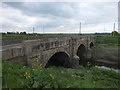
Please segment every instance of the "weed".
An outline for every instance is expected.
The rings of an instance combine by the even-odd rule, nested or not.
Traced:
[[[3,88],[54,88],[52,89],[57,88],[120,88],[119,86],[120,82],[119,80],[120,78],[120,74],[116,73],[115,71],[109,70],[100,69],[95,67],[92,67],[89,71],[89,69],[82,67],[84,66],[79,66],[75,69],[72,69],[68,68],[68,69],[61,67],[57,67],[56,69],[55,65],[53,68],[52,66],[48,68],[42,68],[42,69],[38,67],[33,70],[33,68],[28,67],[16,64],[6,61],[4,62],[3,60],[3,82],[2,84]],[[26,78],[27,77],[29,78]]]

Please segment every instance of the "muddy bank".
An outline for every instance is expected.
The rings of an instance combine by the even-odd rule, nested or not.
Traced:
[[[117,45],[109,46],[107,45],[109,44],[102,45],[104,44],[100,45],[102,44],[99,44],[91,50],[91,58],[87,61],[89,61],[93,64],[92,65],[104,66],[112,68],[114,68],[118,69],[119,68],[120,70],[120,56],[119,58],[120,54],[120,53],[117,52],[120,50],[120,49]],[[108,46],[105,46],[106,45]]]
[[[97,65],[98,66],[104,66],[117,69],[120,69],[120,65],[119,67],[120,64],[118,62],[114,62],[109,60],[101,59],[94,59],[93,57],[92,61],[90,61],[93,66]]]

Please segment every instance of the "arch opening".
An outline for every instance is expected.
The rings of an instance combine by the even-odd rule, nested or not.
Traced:
[[[52,66],[56,66],[67,67],[65,68],[69,67],[70,59],[68,55],[64,52],[57,52],[59,53],[55,53],[48,61],[45,67],[48,68],[46,67]]]
[[[85,47],[82,43],[79,47],[77,53],[77,57],[78,55],[80,59],[79,60],[79,64],[83,64],[87,61],[85,61],[86,51]]]
[[[94,46],[93,42],[90,43],[90,48],[93,48]]]

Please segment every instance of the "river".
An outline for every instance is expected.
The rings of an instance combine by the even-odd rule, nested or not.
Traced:
[[[80,62],[80,65],[84,65],[82,66],[86,67],[89,61],[90,65],[90,67],[96,67],[108,70],[111,70],[115,71],[120,74],[120,69],[118,67],[118,63],[116,63],[106,62],[109,60],[96,60],[93,58],[87,59],[83,58]]]
[[[120,69],[116,69],[104,66],[95,66],[95,67],[104,69],[108,70],[112,70],[115,71],[120,74]]]

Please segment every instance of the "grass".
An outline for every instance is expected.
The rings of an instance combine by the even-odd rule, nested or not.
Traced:
[[[11,62],[5,61],[3,61],[3,82],[2,84],[3,88],[120,88],[119,83],[120,85],[120,74],[116,73],[115,71],[109,70],[100,69],[96,67],[92,67],[91,69],[86,68],[82,66],[79,66],[75,69],[68,68],[68,69],[61,67],[55,67],[53,66],[49,68],[41,68],[43,69],[38,68],[33,71],[32,68],[28,67],[24,68],[23,67],[22,65],[15,64]],[[26,79],[24,76],[25,71],[26,72],[30,72],[30,78]]]
[[[2,60],[0,60],[0,89],[2,89],[2,77],[1,79],[2,75]]]
[[[120,40],[119,42],[120,39],[120,36],[116,37],[110,36],[97,36],[96,42],[98,46],[118,46],[120,44]]]
[[[104,46],[100,46],[95,48],[92,50],[92,56],[97,59],[104,59],[110,61],[116,62],[120,61],[120,59],[118,58],[120,58],[119,55],[120,57],[120,53],[117,52],[120,50],[120,48],[116,47],[109,46],[105,47]]]
[[[120,36],[119,37],[105,36],[98,36],[96,42],[96,46],[92,51],[92,56],[97,59],[104,59],[110,61],[117,62],[117,64],[119,60],[120,62],[120,56],[119,58],[120,54],[120,53],[117,52],[120,50],[119,45],[120,47],[120,40],[119,42]]]
[[[3,33],[2,38],[6,38],[10,37],[8,38],[13,37],[13,38],[16,37],[32,37],[34,35],[32,34],[20,35],[21,34],[16,35],[18,34],[4,34]],[[49,35],[50,36],[57,35],[61,36],[62,35],[69,35],[67,36],[72,35],[76,35],[76,36],[80,34],[37,34],[37,36],[42,36],[46,35],[44,36]],[[89,34],[91,35],[83,34],[82,35],[92,36],[94,35]]]
[[[25,69],[24,70],[22,65],[15,64],[11,62],[5,61],[3,61],[2,66],[2,82],[3,88],[9,88],[7,87],[14,88],[18,88],[23,87],[24,83],[24,79],[25,80],[23,76],[25,72],[30,71],[30,68]]]
[[[2,75],[2,60],[0,60],[0,78]]]
[[[5,34],[7,35],[2,35],[2,38],[15,37],[30,37],[34,35],[21,35],[9,34]]]

